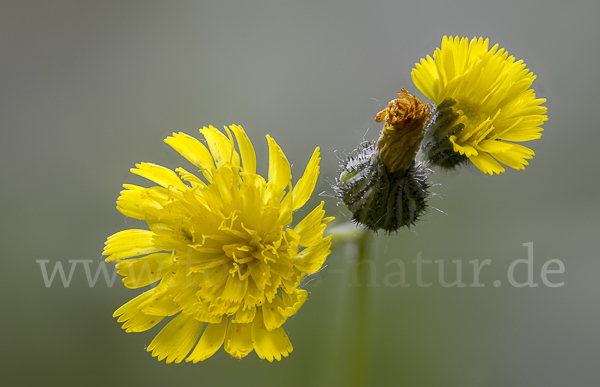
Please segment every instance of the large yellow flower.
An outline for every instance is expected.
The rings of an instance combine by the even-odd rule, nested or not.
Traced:
[[[447,137],[455,153],[468,157],[483,173],[500,173],[505,171],[501,163],[518,170],[524,169],[534,154],[532,150],[516,143],[541,138],[541,125],[547,120],[546,107],[540,106],[546,99],[537,99],[534,90],[530,88],[535,78],[522,61],[517,61],[503,49],[498,50],[498,44],[489,49],[489,40],[481,38],[477,39],[455,38],[443,36],[441,49],[437,48],[432,59],[429,55],[421,61],[412,72],[413,81],[419,90],[438,105],[446,100],[451,102],[453,111],[458,114],[455,124],[460,129],[453,132]]]
[[[268,135],[269,161],[268,183],[257,172],[254,148],[242,128],[235,125],[226,130],[228,137],[212,127],[200,129],[207,142],[208,150],[199,140],[182,133],[175,133],[165,141],[199,169],[205,181],[181,168],[175,169],[179,175],[168,169],[151,163],[140,163],[132,172],[155,182],[158,186],[147,188],[125,184],[116,208],[127,216],[146,221],[150,230],[132,229],[119,232],[108,238],[104,252],[108,261],[117,261],[117,267],[126,287],[139,288],[158,282],[155,286],[125,304],[113,314],[128,332],[147,331],[166,317],[176,315],[158,334],[147,348],[160,360],[166,358],[166,362],[201,361],[213,355],[222,345],[231,356],[241,359],[254,349],[259,357],[272,361],[287,356],[293,349],[282,325],[287,318],[295,314],[307,299],[307,291],[298,287],[303,277],[320,269],[330,251],[331,237],[322,238],[327,223],[334,218],[324,218],[323,202],[293,228],[289,228],[293,213],[307,202],[314,189],[319,172],[319,148],[315,150],[302,177],[292,190],[290,165],[280,147]],[[235,135],[239,149],[238,154],[231,131]]]

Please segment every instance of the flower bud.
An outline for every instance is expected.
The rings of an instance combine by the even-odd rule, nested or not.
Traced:
[[[419,100],[402,88],[402,94],[397,94],[400,98],[390,102],[388,107],[379,113],[376,118],[377,122],[386,121],[377,143],[366,142],[362,144],[342,163],[340,177],[334,187],[338,197],[352,212],[352,220],[375,232],[381,229],[389,233],[414,224],[427,209],[427,201],[430,195],[429,186],[426,180],[429,170],[414,160],[419,149],[430,114],[430,106],[421,104]]]

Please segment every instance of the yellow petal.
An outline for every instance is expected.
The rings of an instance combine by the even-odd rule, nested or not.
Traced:
[[[113,317],[119,317],[117,321],[125,323],[121,327],[127,331],[125,332],[140,332],[145,331],[153,327],[161,321],[163,317],[147,315],[143,314],[139,309],[139,305],[149,299],[154,293],[156,289],[151,289],[129,301],[114,312]]]
[[[167,290],[158,291],[147,300],[141,304],[140,304],[139,308],[143,313],[148,315],[163,316],[171,316],[181,311],[181,307],[173,301],[177,293]]]
[[[288,185],[291,180],[291,169],[288,161],[278,144],[268,134],[267,137],[269,148],[269,165],[268,176],[269,182],[274,184],[277,189],[283,191]]]
[[[254,320],[256,313],[256,308],[252,307],[251,308],[241,309],[240,307],[231,322],[243,324],[250,323]]]
[[[244,171],[252,174],[256,173],[256,159],[255,152],[253,146],[242,127],[237,125],[233,125],[229,127],[234,133],[240,150],[243,166]]]
[[[502,141],[492,140],[484,140],[479,142],[478,146],[482,151],[493,154],[495,156],[499,153],[503,153],[508,151],[513,148],[513,144]]]
[[[187,189],[187,187],[179,178],[176,173],[164,167],[151,163],[140,163],[136,165],[137,169],[135,168],[131,169],[131,172],[155,182],[165,188],[174,188],[183,191]]]
[[[284,307],[279,309],[280,313],[285,316],[290,317],[296,313],[305,302],[307,299],[307,291],[303,289],[295,289],[293,295],[286,292],[282,292],[282,298]]]
[[[331,242],[333,235],[331,235],[323,239],[318,243],[302,250],[294,260],[295,267],[303,273],[312,274],[320,270],[330,252]]]
[[[323,231],[325,230],[326,226],[323,221],[323,217],[325,213],[323,209],[324,202],[321,202],[321,204],[305,217],[293,230],[300,235],[300,239],[299,244],[303,246],[311,246],[319,243],[322,239]]]
[[[231,132],[229,128],[226,127],[228,126],[224,126],[224,130],[226,131],[228,138],[232,148],[231,156],[231,160],[230,163],[237,167],[241,169],[240,166],[240,157],[236,150],[235,149],[235,144],[234,137]]]
[[[240,189],[242,205],[242,210],[240,215],[242,219],[242,224],[248,229],[255,230],[259,228],[261,223],[261,216],[263,195],[266,183],[263,178],[257,175],[242,173],[243,182],[241,185]]]
[[[472,156],[469,158],[471,162],[485,174],[489,173],[491,176],[495,173],[499,174],[505,172],[505,169],[488,154],[483,152],[476,156]]]
[[[148,196],[147,189],[143,187],[127,184],[123,187],[127,189],[122,191],[117,203],[117,209],[126,216],[136,219],[145,219],[144,208],[151,208],[160,209],[163,207],[153,199]]]
[[[142,332],[150,329],[155,326],[163,320],[165,316],[160,316],[146,315],[139,311],[138,311],[128,319],[121,327],[128,333],[137,332]]]
[[[293,349],[293,348],[285,332],[281,327],[268,332],[264,324],[262,313],[259,311],[252,325],[251,333],[254,349],[259,357],[262,359],[267,359],[270,363],[275,359],[280,361],[282,356],[286,358]]]
[[[248,282],[247,278],[241,281],[237,275],[229,275],[223,293],[222,298],[229,301],[234,302],[239,302],[243,299],[246,294],[246,291],[248,287]]]
[[[107,255],[106,262],[122,259],[145,254],[157,252],[159,250],[154,246],[153,239],[154,235],[153,231],[134,229],[130,229],[119,232],[109,237],[105,243],[106,245],[102,254]]]
[[[319,149],[317,146],[305,170],[303,175],[297,183],[293,190],[293,201],[294,205],[293,209],[296,210],[302,207],[309,199],[315,187],[319,173],[320,167],[319,169],[320,155]]]
[[[210,153],[206,147],[199,141],[195,138],[181,132],[179,133],[173,133],[173,137],[167,137],[164,141],[172,147],[190,162],[198,167],[208,179],[210,181],[211,172],[214,166],[214,163]]]
[[[208,268],[207,268],[200,274],[202,279],[201,286],[205,289],[209,289],[213,287],[219,287],[224,285],[229,275],[229,265],[225,264],[220,264],[220,265]]]
[[[265,327],[269,332],[279,327],[286,321],[287,317],[281,314],[278,309],[282,308],[284,305],[282,300],[277,296],[275,296],[272,301],[267,303],[263,304],[262,309]]]
[[[186,362],[193,361],[193,363],[204,360],[212,356],[221,346],[225,338],[227,325],[227,319],[225,316],[219,324],[209,324],[202,335],[194,350],[186,360]]]
[[[290,183],[288,192],[284,198],[281,202],[280,213],[278,218],[277,223],[285,226],[289,225],[293,219],[293,212],[295,205],[294,199],[295,199],[291,189],[291,185]]]
[[[458,145],[456,136],[450,136],[450,141],[453,145],[454,151],[459,153],[468,157],[475,156],[478,154],[477,150],[472,146],[468,144],[459,144]]]
[[[207,185],[195,175],[191,173],[180,167],[179,167],[174,170],[178,173],[182,180],[186,181],[190,183],[192,187],[196,187],[200,186],[204,188]],[[207,180],[211,181],[208,177]]]
[[[506,133],[502,134],[501,138],[508,141],[512,141],[521,142],[533,140],[541,138],[542,134],[543,128],[536,126],[530,127],[517,127],[511,130]]]
[[[234,147],[233,141],[227,137],[213,126],[209,126],[199,130],[204,136],[206,140],[217,167],[218,168],[227,163],[231,163],[239,167],[239,156],[235,150]]]
[[[244,357],[253,350],[253,344],[251,334],[251,327],[253,325],[249,323],[245,324],[240,324],[231,322],[228,327],[224,343],[224,348],[227,353],[234,357],[239,359]]]
[[[148,352],[152,351],[152,357],[158,357],[159,362],[166,357],[166,362],[169,363],[173,362],[178,363],[184,359],[193,347],[197,340],[205,323],[196,320],[191,316],[181,314],[176,317],[163,328],[150,344],[147,349]]]
[[[513,152],[519,155],[524,158],[529,159],[531,159],[535,154],[535,152],[529,148],[519,144],[512,144],[511,152]]]
[[[272,301],[263,304],[262,309],[265,327],[268,331],[272,331],[282,326],[288,318],[292,316],[297,312],[307,299],[307,291],[302,289],[295,289],[291,295],[285,291],[280,292],[282,297],[275,296]]]
[[[168,271],[174,263],[172,254],[168,253],[155,253],[139,258],[129,259],[119,261],[116,266],[118,270],[118,274],[124,277],[122,281],[127,288],[138,288],[143,287],[158,281],[162,278],[164,272]]]
[[[508,152],[501,154],[495,154],[494,156],[497,161],[510,167],[516,170],[524,170],[526,165],[529,163],[524,159],[519,157],[515,157],[514,153]]]
[[[180,290],[173,299],[173,303],[185,314],[193,314],[195,311],[195,305],[198,301],[197,293],[200,288],[196,284],[190,283],[183,286],[183,290]]]
[[[198,301],[194,306],[195,311],[194,318],[201,321],[213,324],[219,324],[222,320],[222,316],[216,316],[213,314],[209,313],[207,305],[204,302]]]
[[[416,69],[412,69],[411,76],[416,86],[425,96],[437,103],[441,102],[439,96],[439,84],[441,83],[436,81],[441,78],[438,68],[435,64],[434,60],[428,55],[425,59],[421,59],[421,61],[415,65]]]
[[[249,263],[248,268],[252,277],[253,281],[259,290],[264,290],[265,286],[269,283],[271,275],[270,274],[270,265],[260,260],[255,260]]]
[[[523,170],[528,163],[526,159],[531,159],[535,153],[528,148],[527,148],[518,144],[512,144],[511,150],[507,152],[500,154],[493,154],[496,160],[514,169],[519,170]]]

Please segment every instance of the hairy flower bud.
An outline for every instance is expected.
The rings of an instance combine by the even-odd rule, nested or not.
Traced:
[[[413,225],[427,209],[427,201],[430,194],[427,180],[428,170],[421,164],[415,161],[430,115],[430,105],[424,105],[415,97],[402,88],[402,94],[398,94],[399,98],[390,102],[388,107],[377,114],[376,122],[386,121],[377,143],[366,142],[360,145],[342,164],[340,177],[334,188],[339,198],[352,212],[352,220],[373,231],[381,229],[390,233],[403,227]]]

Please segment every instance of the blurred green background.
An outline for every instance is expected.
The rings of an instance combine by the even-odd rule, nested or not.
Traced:
[[[272,364],[252,354],[238,361],[222,350],[204,363],[165,365],[143,350],[160,329],[127,335],[111,315],[116,308],[140,292],[123,288],[119,278],[111,289],[102,278],[91,288],[80,265],[67,289],[57,277],[47,289],[37,259],[68,264],[69,260],[93,260],[92,271],[97,270],[106,236],[141,224],[118,213],[114,205],[123,183],[147,184],[128,170],[137,162],[149,161],[173,168],[188,163],[161,140],[176,130],[199,136],[197,129],[205,125],[242,124],[254,143],[262,172],[267,170],[266,134],[272,135],[285,151],[297,179],[316,145],[322,148],[321,177],[308,209],[325,199],[327,212],[342,221],[349,215],[330,198],[339,160],[363,139],[374,139],[381,127],[372,119],[403,86],[420,97],[409,76],[414,63],[438,47],[444,34],[488,37],[526,64],[539,77],[533,85],[539,97],[547,99],[548,117],[543,138],[528,144],[537,153],[526,170],[489,178],[474,169],[432,175],[437,195],[430,203],[446,214],[433,211],[414,228],[391,236],[379,235],[374,243],[375,280],[369,289],[370,385],[437,386],[599,386],[600,263],[597,250],[599,231],[598,131],[600,3],[595,0],[409,1],[31,1],[2,1],[0,5],[0,126],[2,315],[1,358],[4,385],[205,385],[342,385],[349,372],[352,344],[352,246],[339,246],[328,259],[328,266],[305,285],[311,295],[301,311],[284,325],[295,348],[289,358]],[[433,287],[416,287],[414,261],[420,253],[425,260],[445,260],[448,282],[454,277],[452,260],[462,260],[464,282],[472,283],[471,260],[492,260],[480,275],[485,287],[444,288],[437,280],[437,266],[427,265],[423,276]],[[512,261],[527,258],[526,242],[534,242],[534,289],[509,286],[505,276]],[[554,289],[540,283],[540,268],[549,259],[561,259],[567,272],[548,277],[565,285]],[[399,258],[406,264],[409,287],[387,287],[382,279],[398,267],[385,264]]]

